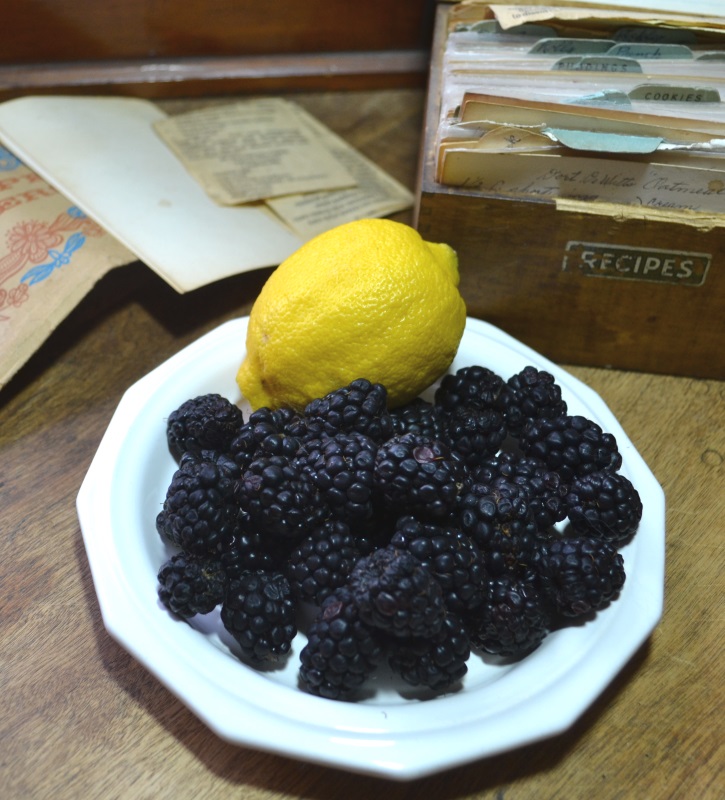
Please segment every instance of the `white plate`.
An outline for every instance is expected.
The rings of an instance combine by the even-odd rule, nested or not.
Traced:
[[[335,702],[311,696],[297,689],[297,668],[305,637],[299,633],[285,669],[260,673],[245,666],[236,658],[217,616],[202,617],[194,626],[173,619],[158,602],[156,574],[168,553],[154,526],[175,466],[166,446],[165,422],[168,414],[188,398],[215,391],[244,406],[234,378],[243,357],[247,318],[227,322],[195,342],[133,385],[122,398],[79,492],[76,507],[106,629],[218,735],[228,741],[323,764],[400,780],[412,779],[548,737],[568,728],[603,690],[652,632],[662,613],[664,573],[664,496],[661,488],[606,405],[591,389],[541,356],[489,324],[469,318],[452,371],[472,363],[487,366],[506,378],[530,363],[555,375],[572,414],[584,414],[616,437],[623,457],[622,471],[638,488],[645,509],[636,539],[623,549],[627,579],[619,599],[588,623],[551,633],[536,651],[516,664],[491,664],[474,655],[460,691],[428,699],[401,690],[383,674],[372,682],[370,695],[358,703]]]

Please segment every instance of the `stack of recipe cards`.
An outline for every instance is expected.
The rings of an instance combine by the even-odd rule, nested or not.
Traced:
[[[413,200],[411,193],[297,104],[281,98],[261,98],[210,107],[154,122],[155,131],[177,156],[214,202],[223,206],[262,203],[304,241],[339,224],[361,218],[383,216],[411,207]]]
[[[518,197],[563,198],[722,214],[725,208],[725,17],[569,5],[565,7],[500,5],[469,0],[451,7],[442,61],[440,118],[436,146],[436,180],[441,184],[487,194]]]

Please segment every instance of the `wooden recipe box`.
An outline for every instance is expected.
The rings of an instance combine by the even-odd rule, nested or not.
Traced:
[[[416,222],[417,227],[426,240],[447,242],[459,253],[461,288],[470,315],[489,321],[557,362],[720,379],[725,378],[725,216],[588,202],[505,197],[443,186],[435,181],[436,141],[441,95],[441,64],[450,5],[438,7],[434,36]]]

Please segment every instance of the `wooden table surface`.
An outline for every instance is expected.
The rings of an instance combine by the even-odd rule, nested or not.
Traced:
[[[387,798],[543,800],[547,798],[719,798],[725,796],[723,704],[723,538],[725,518],[725,383],[586,368],[569,368],[603,397],[663,486],[667,497],[667,571],[664,615],[660,625],[601,696],[568,731],[549,740],[410,783],[399,783],[338,771],[223,743],[104,631],[75,510],[75,495],[123,391],[162,361],[222,321],[247,313],[269,270],[240,276],[185,296],[178,295],[141,263],[115,270],[98,285],[0,395],[0,487],[3,511],[0,544],[0,620],[2,709],[0,732],[0,796],[14,798],[300,798],[361,800],[382,795]],[[294,98],[402,182],[414,188],[425,94],[417,89],[375,92],[302,94]],[[171,100],[165,106],[172,112],[201,104]]]

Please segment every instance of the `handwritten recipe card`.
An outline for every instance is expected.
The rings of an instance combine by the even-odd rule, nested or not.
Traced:
[[[593,202],[707,215],[725,215],[725,18],[604,8],[500,5],[470,0],[451,8],[442,61],[441,107],[437,143],[436,178],[439,183],[478,192],[515,197]]]

